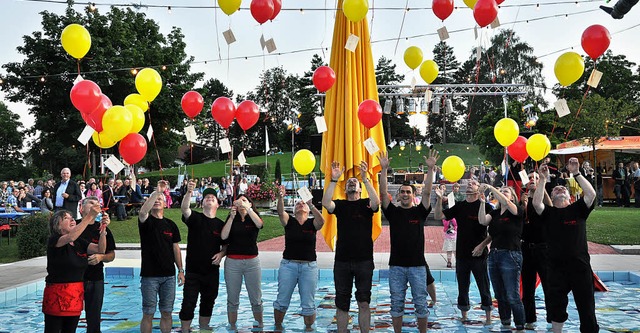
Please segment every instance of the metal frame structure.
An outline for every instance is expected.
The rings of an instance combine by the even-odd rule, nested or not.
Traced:
[[[435,84],[431,85],[418,85],[414,86],[406,85],[378,85],[378,95],[381,97],[417,97],[424,96],[427,90],[431,91],[433,96],[455,95],[462,96],[493,96],[516,95],[524,95],[527,93],[526,88],[529,86],[522,84]]]

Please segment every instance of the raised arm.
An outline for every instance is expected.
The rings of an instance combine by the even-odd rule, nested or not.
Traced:
[[[334,160],[331,165],[331,180],[326,189],[322,199],[322,205],[329,213],[333,213],[335,208],[335,204],[333,201],[333,196],[335,189],[337,183],[344,172],[345,168],[344,167],[340,168],[340,164]]]
[[[574,178],[579,184],[583,191],[583,199],[587,207],[591,207],[595,199],[596,195],[595,190],[590,182],[586,178],[586,177],[579,172],[579,163],[577,158],[574,157],[569,159],[567,166],[567,170],[573,174]]]
[[[307,203],[308,207],[309,206],[310,210],[314,217],[313,223],[316,230],[320,230],[323,227],[324,223],[324,219],[321,212],[316,208],[312,201],[314,200],[309,200]]]
[[[387,209],[390,203],[390,200],[388,196],[387,171],[388,171],[389,163],[388,153],[383,151],[378,155],[378,158],[381,168],[379,183],[379,193],[381,200],[381,204],[383,209]]]
[[[532,204],[537,214],[540,215],[544,210],[544,205],[543,201],[545,194],[545,187],[549,174],[549,170],[546,164],[539,165],[538,171],[539,177],[535,192],[534,192]]]
[[[61,247],[69,243],[74,241],[79,238],[84,231],[88,225],[94,224],[96,216],[101,213],[101,210],[99,204],[93,206],[91,210],[83,217],[81,222],[71,229],[69,233],[61,236],[56,243],[56,247]],[[61,218],[65,218],[64,214]]]
[[[231,227],[234,219],[237,213],[237,206],[232,204],[229,215],[226,220],[222,230],[221,233],[221,239],[224,240],[228,239],[230,234]]]
[[[499,190],[492,186],[488,184],[484,184],[482,185],[486,185],[480,192],[480,193],[484,193],[486,189],[489,189],[490,191],[499,202],[502,208],[503,207],[507,207],[508,211],[515,215],[518,213],[518,208],[516,204],[510,200],[507,199],[505,195],[500,192]]]
[[[439,187],[435,187],[435,191],[437,198],[436,204],[434,208],[434,219],[435,219],[439,220],[444,218],[444,216],[442,208],[442,200],[443,195],[442,191]]]
[[[282,225],[282,226],[286,226],[289,218],[289,214],[285,211],[284,206],[283,197],[283,193],[284,189],[278,189],[280,190],[276,191],[277,197],[277,210],[280,221]]]
[[[167,187],[167,183],[161,179],[158,183],[157,190],[152,193],[142,206],[139,211],[139,220],[142,224],[148,219],[149,213],[153,206],[156,201],[161,198],[165,200],[164,196],[164,192]]]
[[[425,163],[427,167],[427,174],[424,176],[427,178],[424,183],[422,194],[422,198],[421,202],[425,209],[429,208],[431,204],[431,200],[430,198],[431,194],[431,190],[433,183],[433,176],[435,172],[436,164],[439,157],[438,151],[434,149],[430,149],[428,157],[424,155]]]
[[[365,161],[361,161],[360,166],[361,179],[365,186],[369,195],[370,206],[373,211],[377,211],[379,207],[380,203],[380,199],[378,194],[375,190],[373,186],[368,178],[368,165]]]
[[[184,195],[181,205],[181,211],[184,218],[187,219],[190,217],[191,213],[190,205],[191,203],[191,197],[192,193],[195,188],[196,184],[193,180],[189,180],[188,184],[187,185],[187,191]]]
[[[486,188],[487,187],[484,186],[488,184],[482,184],[479,186],[479,190],[481,194],[480,197],[480,205],[478,213],[478,220],[480,224],[485,226],[489,225],[492,219],[492,217],[490,214],[486,214],[486,207],[484,197],[482,194]]]

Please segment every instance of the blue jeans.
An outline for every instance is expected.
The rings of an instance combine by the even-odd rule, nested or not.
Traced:
[[[284,313],[286,313],[289,306],[292,295],[297,283],[300,296],[301,308],[302,308],[301,315],[306,316],[311,316],[315,315],[315,294],[317,289],[318,273],[317,263],[314,261],[309,262],[293,261],[282,258],[278,273],[278,292],[277,297],[273,304],[274,309]]]
[[[407,283],[411,286],[412,301],[415,307],[416,318],[427,318],[429,314],[427,307],[427,286],[425,282],[427,277],[425,266],[406,267],[398,266],[389,266],[389,282],[391,302],[391,309],[390,313],[392,317],[402,317],[404,314],[404,309],[407,287]]]
[[[511,321],[511,312],[513,312],[514,321],[517,329],[524,329],[525,319],[525,313],[523,304],[520,297],[520,277],[522,266],[522,252],[518,251],[501,249],[491,249],[489,256],[488,263],[490,276],[494,291],[495,296],[498,302],[498,310],[501,322],[505,325],[510,325]]]
[[[141,277],[141,286],[143,314],[152,315],[155,313],[156,307],[158,303],[160,312],[165,312],[172,313],[175,298],[176,280],[176,276],[168,276],[166,277]],[[159,297],[159,304],[158,301],[158,295]]]

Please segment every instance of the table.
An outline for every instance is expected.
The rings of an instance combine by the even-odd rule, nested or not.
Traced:
[[[33,214],[41,211],[39,207],[35,207],[29,208],[23,207],[25,208],[21,208],[25,213],[29,213]],[[6,213],[6,208],[4,207],[0,207],[0,213]]]
[[[28,213],[25,213],[15,212],[13,213],[0,213],[0,221],[6,221],[6,223],[0,223],[1,226],[8,225],[9,229],[4,228],[3,230],[8,230],[8,244],[10,244],[11,232],[11,228],[15,226],[17,230],[19,226],[19,221],[23,218],[32,214]]]

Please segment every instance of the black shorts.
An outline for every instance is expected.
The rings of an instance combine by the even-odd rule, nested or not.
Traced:
[[[334,283],[336,290],[336,295],[335,304],[338,309],[348,312],[351,299],[351,294],[355,278],[355,283],[356,291],[355,296],[357,301],[369,303],[371,298],[372,279],[374,267],[373,259],[363,261],[347,261],[349,262],[337,261],[334,262]]]

